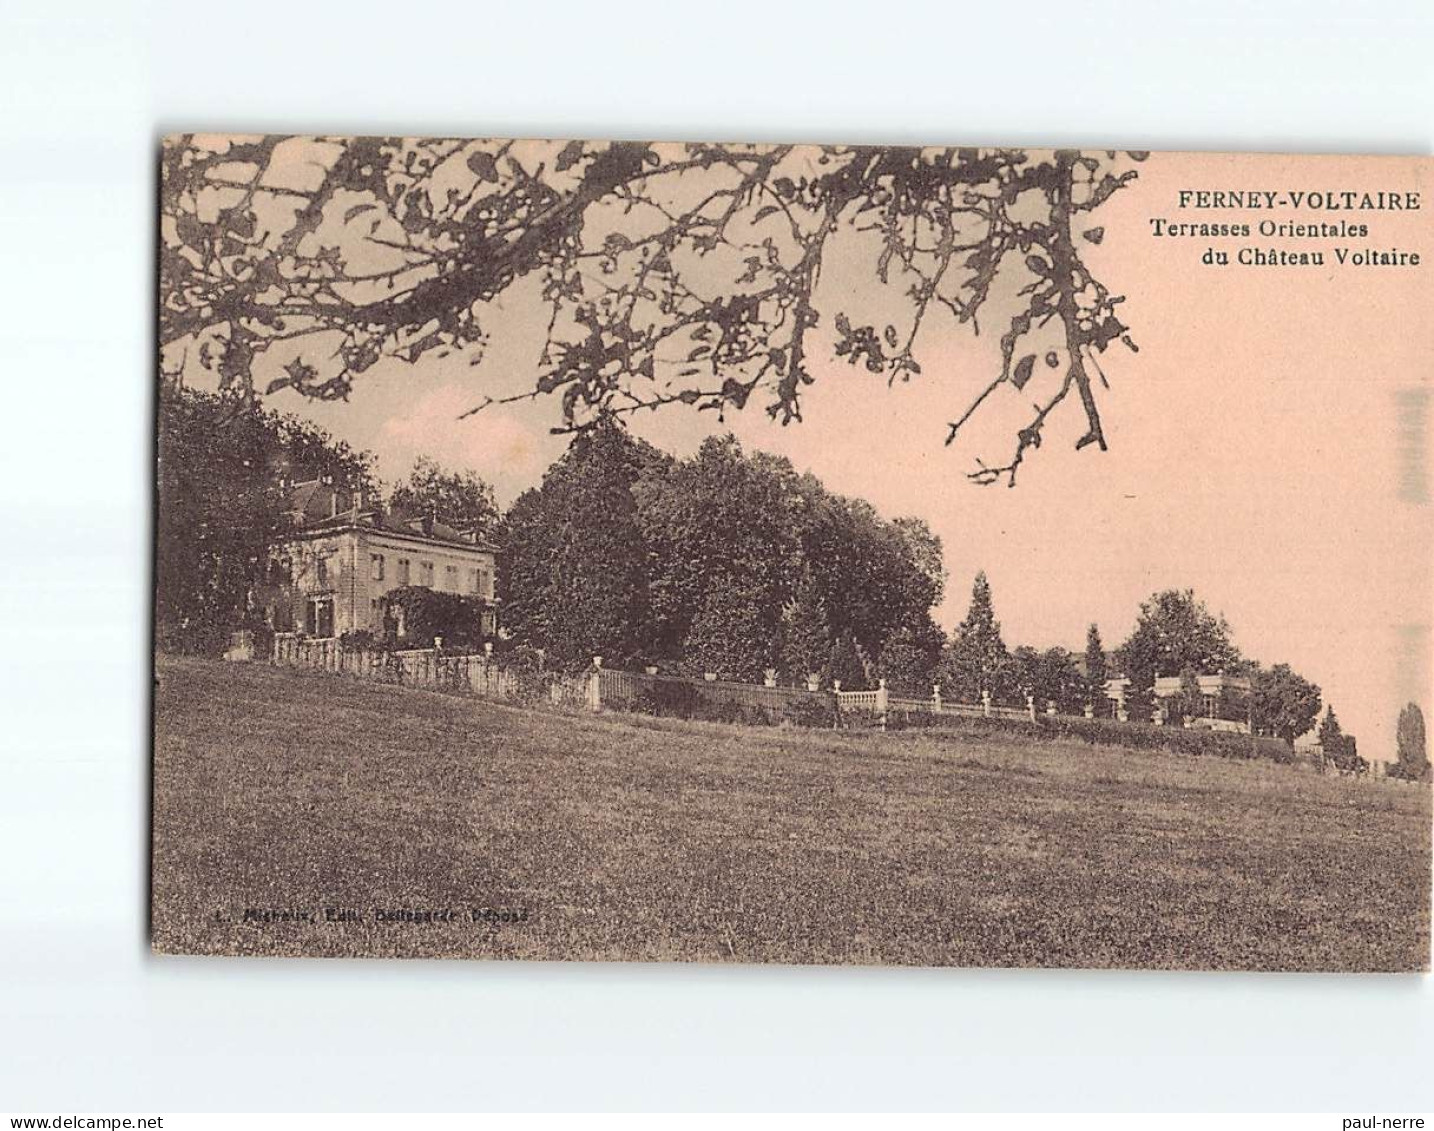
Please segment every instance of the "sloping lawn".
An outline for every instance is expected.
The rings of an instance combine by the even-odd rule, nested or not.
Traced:
[[[1287,767],[1006,739],[767,729],[535,711],[263,666],[162,658],[158,665],[152,937],[161,952],[362,955],[1318,970],[1408,970],[1428,967],[1431,791],[1382,781],[1341,782]],[[523,920],[493,923],[483,909]]]

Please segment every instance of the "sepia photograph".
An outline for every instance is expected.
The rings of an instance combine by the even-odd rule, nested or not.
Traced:
[[[1428,970],[1430,954],[1430,772],[1424,714],[1431,673],[1427,366],[1433,351],[1429,159],[971,148],[188,134],[166,137],[160,151],[152,941],[156,951],[189,954],[1340,972]]]
[[[1434,470],[1434,6],[1409,0],[808,4],[759,0],[416,4],[0,3],[0,370],[5,376],[0,607],[0,1128],[473,1127],[476,1113],[657,1113],[665,1126],[752,1112],[827,1126],[836,1112],[1000,1131],[1423,1131],[1433,1118]]]

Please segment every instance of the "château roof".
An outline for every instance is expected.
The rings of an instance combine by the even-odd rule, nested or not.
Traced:
[[[293,528],[293,534],[308,536],[354,528],[366,529],[463,549],[496,552],[495,546],[478,536],[477,531],[465,531],[434,515],[402,510],[392,510],[370,502],[363,492],[353,492],[316,479],[290,486],[284,490],[282,507]]]

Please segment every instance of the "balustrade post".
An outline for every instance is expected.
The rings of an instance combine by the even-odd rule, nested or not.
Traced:
[[[588,677],[586,692],[586,706],[593,711],[598,711],[601,707],[601,681],[602,659],[601,655],[595,655]]]

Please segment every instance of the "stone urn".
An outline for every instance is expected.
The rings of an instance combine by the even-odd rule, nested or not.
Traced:
[[[764,669],[764,686],[770,688],[776,687],[777,683],[777,671],[773,668]]]
[[[703,677],[706,682],[715,682],[717,679],[717,674],[712,672],[705,672]]]
[[[809,673],[806,678],[806,689],[810,692],[817,692],[820,688],[821,677],[819,673]]]

